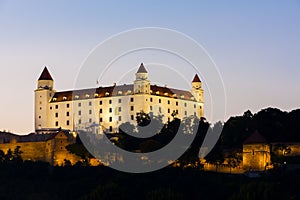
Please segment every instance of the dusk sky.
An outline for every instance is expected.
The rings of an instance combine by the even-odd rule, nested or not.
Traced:
[[[25,134],[33,131],[34,115],[34,90],[36,86],[36,82],[44,66],[47,66],[55,82],[55,89],[59,91],[73,89],[76,76],[83,61],[98,44],[111,36],[130,29],[146,27],[158,27],[172,29],[188,35],[204,47],[218,67],[223,80],[227,98],[225,121],[231,116],[240,115],[249,108],[253,113],[267,107],[276,107],[285,111],[289,111],[300,107],[300,1],[173,1],[37,1],[0,1],[0,70],[1,77],[0,82],[1,96],[0,113],[0,130],[9,130],[16,133]],[[160,83],[175,87],[171,76],[166,76]],[[109,84],[115,82],[116,77],[112,76],[110,80],[102,84]],[[136,60],[136,67],[144,60]],[[184,85],[182,89],[191,89]],[[132,73],[132,82],[135,77]]]

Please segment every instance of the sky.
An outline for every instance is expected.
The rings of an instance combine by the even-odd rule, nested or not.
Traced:
[[[130,29],[146,27],[158,27],[170,29],[186,34],[203,46],[215,63],[223,80],[227,99],[225,121],[231,116],[240,115],[249,109],[254,113],[264,108],[273,107],[288,111],[299,108],[300,104],[300,1],[169,1],[49,1],[0,1],[0,89],[2,93],[0,108],[0,130],[7,130],[22,134],[34,131],[34,90],[36,86],[36,82],[44,66],[47,66],[54,80],[56,91],[74,89],[74,82],[82,64],[89,54],[97,45],[113,35]],[[173,86],[172,79],[165,74],[165,78],[161,81],[162,85],[166,84]],[[113,83],[116,77],[112,76],[106,81]],[[143,61],[136,60],[136,67]]]

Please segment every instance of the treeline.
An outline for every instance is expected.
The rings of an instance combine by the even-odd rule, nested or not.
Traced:
[[[219,140],[219,144],[226,148],[241,148],[244,141],[248,137],[256,130],[269,142],[277,142],[281,143],[288,142],[300,142],[300,109],[295,110],[288,112],[282,111],[276,108],[267,108],[260,111],[253,115],[249,110],[245,112],[242,116],[238,116],[232,117],[224,124],[223,130]]]

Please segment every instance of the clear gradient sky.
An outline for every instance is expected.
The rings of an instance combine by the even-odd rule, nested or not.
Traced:
[[[95,46],[110,36],[129,29],[141,27],[162,27],[176,30],[186,34],[193,38],[205,48],[218,66],[225,85],[227,100],[227,110],[226,119],[233,115],[240,115],[247,109],[256,112],[267,107],[276,107],[288,111],[300,107],[300,1],[193,1],[83,1],[0,1],[0,88],[1,92],[0,117],[0,130],[4,129],[23,134],[33,131],[33,92],[36,87],[36,81],[45,65],[47,66],[55,80],[55,90],[67,90],[73,88],[75,77],[84,59]],[[169,81],[165,79],[162,84]]]

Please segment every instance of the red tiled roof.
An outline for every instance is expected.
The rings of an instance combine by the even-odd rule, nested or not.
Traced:
[[[256,130],[256,131],[249,136],[244,142],[244,144],[250,144],[263,143],[267,143],[266,139]]]
[[[48,67],[44,67],[43,71],[38,80],[53,80],[47,68]]]
[[[102,87],[86,89],[79,90],[69,91],[56,92],[52,98],[50,102],[54,102],[69,101],[74,100],[98,98],[116,96],[121,96],[130,95],[134,94],[134,85],[132,84],[127,85],[123,84],[125,85],[114,86]],[[152,91],[151,95],[161,96],[165,97],[182,99],[186,100],[195,101],[192,94],[188,91],[159,86],[155,85],[151,85],[151,91]]]
[[[192,82],[201,82],[201,81],[197,74],[194,76],[194,78]]]
[[[138,73],[147,73],[147,71],[142,62],[137,72]]]

